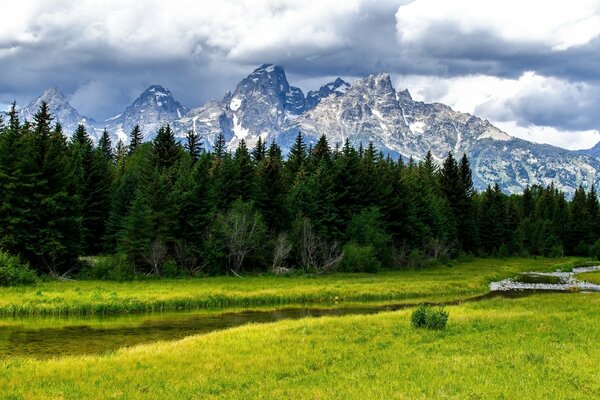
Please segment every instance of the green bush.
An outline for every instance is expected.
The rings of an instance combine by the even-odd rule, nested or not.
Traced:
[[[37,276],[27,263],[22,263],[19,257],[13,256],[6,252],[0,250],[0,286],[6,286],[25,285],[35,283],[37,280]]]
[[[168,258],[163,264],[161,268],[161,275],[166,278],[177,278],[182,277],[186,275],[184,270],[177,264],[175,260]]]
[[[344,246],[343,251],[343,258],[340,267],[340,271],[351,272],[366,272],[373,273],[378,272],[381,268],[381,264],[377,258],[373,246],[360,246],[353,243],[349,243]]]
[[[445,329],[449,315],[449,313],[442,307],[431,307],[421,305],[413,313],[411,319],[412,325],[416,328],[424,328],[436,330],[440,330]]]
[[[130,262],[125,254],[119,253],[120,254],[92,257],[87,257],[81,260],[84,264],[80,274],[82,278],[103,280],[124,281],[133,280],[135,277],[135,270],[134,265]]]

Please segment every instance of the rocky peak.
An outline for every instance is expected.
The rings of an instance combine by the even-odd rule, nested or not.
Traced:
[[[338,77],[335,81],[322,86],[318,91],[311,91],[307,93],[305,110],[309,110],[314,108],[320,103],[322,99],[326,98],[332,95],[336,97],[343,95],[350,88],[350,84],[349,84],[342,79]]]
[[[152,85],[142,93],[132,104],[128,109],[147,108],[149,107],[159,109],[164,112],[178,114],[179,117],[188,112],[187,108],[183,106],[173,98],[172,93],[167,89],[159,85]]]
[[[401,90],[403,91],[398,92],[398,100],[401,102],[412,102],[413,100],[413,99],[408,89]]]
[[[64,132],[68,134],[73,133],[79,124],[84,124],[88,129],[88,133],[94,136],[94,127],[93,129],[94,120],[90,118],[82,116],[71,106],[67,98],[59,88],[55,87],[51,87],[44,91],[40,96],[23,108],[18,110],[20,118],[24,120],[32,121],[35,114],[39,109],[42,102],[46,102],[53,117],[55,122],[60,122],[63,127]]]

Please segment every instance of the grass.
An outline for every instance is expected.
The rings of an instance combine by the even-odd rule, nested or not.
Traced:
[[[413,303],[456,300],[483,294],[487,292],[489,282],[529,270],[544,271],[559,267],[567,269],[582,261],[571,257],[570,259],[478,259],[468,262],[456,262],[451,266],[441,265],[420,270],[393,272],[384,272],[377,274],[334,274],[315,277],[297,276],[284,277],[266,276],[251,276],[244,278],[223,277],[171,280],[120,282],[93,281],[45,282],[32,286],[0,288],[0,315],[7,316],[50,315],[54,316],[75,315],[100,315],[124,313],[231,307],[266,306],[339,301],[381,301],[392,300]]]
[[[172,342],[162,342],[121,350],[107,356],[71,357],[42,361],[17,358],[0,361],[0,399],[73,399],[92,398],[155,399],[225,399],[268,398],[363,399],[367,398],[414,399],[563,399],[600,398],[600,378],[597,373],[600,348],[596,343],[600,335],[600,294],[569,293],[565,294],[543,294],[517,299],[498,298],[448,307],[450,318],[446,331],[417,330],[410,326],[411,309],[366,316],[329,317],[246,326]]]
[[[578,274],[577,277],[578,280],[584,281],[595,284],[599,284],[600,286],[600,271],[592,271],[594,272],[589,272]]]

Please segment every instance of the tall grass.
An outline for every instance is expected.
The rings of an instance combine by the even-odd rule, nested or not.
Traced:
[[[522,271],[555,269],[557,263],[582,262],[576,259],[509,259],[505,260],[487,259],[477,259],[472,261],[456,263],[451,266],[441,265],[420,270],[381,273],[377,274],[334,274],[315,277],[296,276],[290,277],[262,276],[251,276],[243,278],[223,277],[168,280],[121,282],[98,281],[44,282],[28,287],[0,288],[0,315],[6,316],[47,315],[55,316],[72,315],[105,315],[109,314],[216,308],[282,305],[342,301],[376,301],[393,300],[417,302],[421,299],[428,301],[462,299],[487,293],[489,281],[503,278]]]

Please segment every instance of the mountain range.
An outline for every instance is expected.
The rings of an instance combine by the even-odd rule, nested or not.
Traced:
[[[230,149],[234,149],[243,138],[250,147],[254,145],[259,137],[268,142],[276,141],[284,151],[289,149],[299,131],[303,133],[307,143],[315,143],[321,134],[326,134],[332,145],[341,144],[346,138],[355,146],[371,142],[380,150],[395,157],[422,159],[428,150],[440,162],[451,152],[460,157],[464,152],[470,157],[475,185],[480,190],[490,184],[498,183],[503,191],[511,193],[520,192],[528,185],[553,183],[559,189],[571,195],[578,185],[600,184],[600,144],[589,150],[572,151],[544,144],[537,144],[513,137],[474,115],[458,112],[443,104],[414,101],[408,90],[396,91],[387,73],[374,74],[350,84],[339,78],[305,95],[301,89],[290,85],[283,67],[265,63],[239,82],[234,90],[226,93],[221,100],[212,100],[199,107],[190,109],[180,104],[168,89],[153,84],[122,112],[102,122],[80,115],[57,88],[51,88],[19,111],[21,117],[30,121],[42,101],[46,101],[56,120],[61,122],[65,132],[73,132],[81,122],[96,139],[105,127],[115,140],[127,141],[129,133],[134,125],[139,124],[147,140],[151,140],[161,125],[170,124],[178,137],[183,138],[190,129],[201,135],[205,148],[210,148],[219,134],[223,134]]]

